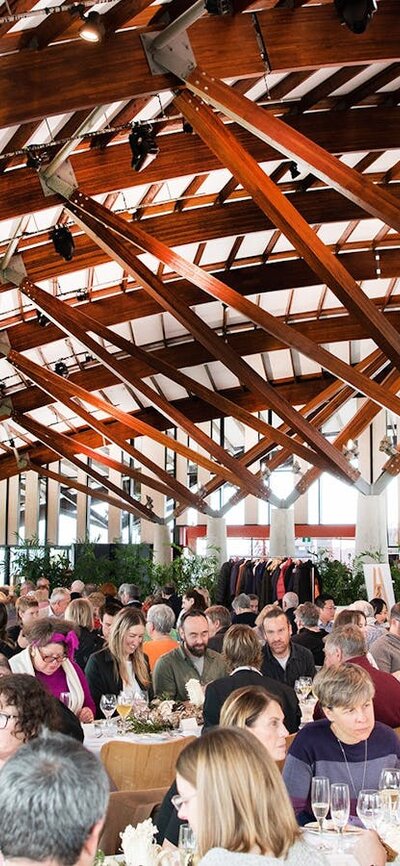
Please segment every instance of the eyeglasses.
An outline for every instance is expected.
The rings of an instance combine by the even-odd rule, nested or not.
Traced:
[[[61,663],[65,660],[67,656],[65,654],[61,655],[53,656],[55,655],[44,655],[38,646],[38,652],[42,660],[45,664],[53,663]]]
[[[179,795],[175,795],[171,798],[171,802],[176,810],[179,811],[183,805],[190,801],[190,800],[196,796],[197,792],[195,792],[195,793],[188,797],[184,798],[183,797]]]
[[[14,714],[8,714],[1,712],[0,713],[0,729],[5,729],[8,723],[9,719],[13,718],[17,720],[18,716]]]

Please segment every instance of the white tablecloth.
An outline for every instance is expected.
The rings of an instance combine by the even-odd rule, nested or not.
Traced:
[[[140,743],[159,743],[169,741],[172,739],[181,739],[189,736],[198,735],[201,729],[199,728],[184,732],[178,731],[170,731],[154,734],[136,734],[130,733],[125,736],[119,735],[116,731],[109,734],[106,733],[99,736],[93,723],[83,725],[84,733],[84,745],[91,751],[98,754],[105,743],[112,741],[118,741]]]

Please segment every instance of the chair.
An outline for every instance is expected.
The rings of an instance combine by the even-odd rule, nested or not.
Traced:
[[[298,732],[294,732],[296,733],[290,734],[286,737],[286,743],[287,751],[288,751]],[[286,759],[283,759],[276,762],[279,770],[282,772],[284,765]]]
[[[175,767],[177,758],[185,746],[195,738],[187,737],[158,743],[144,743],[113,741],[108,742],[103,745],[100,752],[100,757],[117,790],[122,791],[147,790],[157,787],[170,786],[175,777]]]
[[[146,790],[111,792],[105,822],[99,841],[98,846],[107,856],[116,854],[120,851],[121,841],[120,834],[129,823],[134,826],[152,816],[161,803],[166,793],[169,788],[155,788]]]

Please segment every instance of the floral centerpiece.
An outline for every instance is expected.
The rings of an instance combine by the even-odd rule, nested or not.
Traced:
[[[202,706],[204,699],[204,695],[201,685],[194,679],[188,683],[194,683],[199,687],[201,695],[192,690],[187,703],[183,704],[170,700],[154,699],[149,706],[142,702],[135,702],[126,722],[127,731],[138,734],[160,733],[180,728],[182,719],[195,718],[198,725],[203,724],[202,711]]]

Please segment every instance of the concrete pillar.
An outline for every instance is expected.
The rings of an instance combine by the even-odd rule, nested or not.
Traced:
[[[256,525],[258,522],[258,509],[260,500],[256,497],[251,495],[247,495],[244,504],[244,521],[245,525]],[[245,427],[244,430],[244,446],[247,453],[258,441],[258,433],[253,428]],[[250,467],[250,471],[254,471],[254,467]]]
[[[227,560],[227,541],[226,524],[224,518],[214,517],[207,516],[206,552],[210,554],[215,555],[220,565]]]
[[[26,472],[25,501],[25,539],[27,540],[38,535],[39,498],[39,483],[38,474],[31,470]]]
[[[380,551],[382,555],[382,561],[388,562],[387,526],[386,503],[386,495],[384,491],[381,495],[365,495],[358,493],[356,532],[355,545],[355,554],[358,555],[367,551]],[[365,562],[375,562],[376,560],[366,557]]]
[[[58,545],[59,514],[60,504],[60,486],[59,482],[50,478],[48,479],[47,496],[47,515],[46,542],[51,545]],[[55,472],[58,472],[60,463],[56,462],[49,466],[49,469]]]
[[[89,529],[88,522],[88,509],[89,505],[87,496],[85,493],[78,491],[76,499],[77,503],[76,541],[82,541],[86,538]],[[82,484],[87,485],[88,483],[88,476],[82,469],[78,469],[77,477],[77,481]],[[87,458],[81,456],[80,459],[83,462],[87,462]],[[73,539],[71,539],[72,544]]]
[[[19,505],[20,501],[19,492],[20,475],[16,475],[9,478],[8,483],[8,508],[7,531],[7,543],[10,545],[14,545],[18,543],[17,535],[19,534]]]
[[[162,565],[168,565],[172,560],[171,535],[168,525],[155,524],[153,534],[154,543],[153,552],[153,559],[154,563]]]
[[[121,523],[122,513],[121,509],[115,506],[109,505],[108,508],[108,543],[121,540]],[[122,484],[122,480],[121,473],[115,469],[111,468],[109,470],[109,480],[115,485],[120,488]],[[110,448],[110,457],[115,460],[121,462],[121,449],[117,446],[113,444]]]
[[[6,543],[6,530],[7,516],[6,512],[7,500],[7,479],[0,482],[0,544],[2,545]]]
[[[270,545],[270,557],[291,556],[295,556],[295,536],[294,509],[271,508]]]

